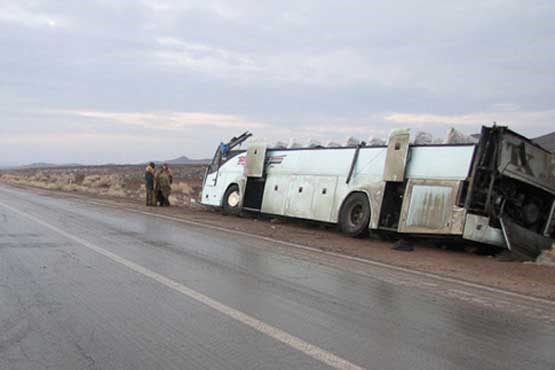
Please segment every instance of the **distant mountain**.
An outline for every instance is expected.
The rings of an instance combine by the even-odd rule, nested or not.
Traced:
[[[548,134],[532,139],[534,142],[541,146],[545,149],[552,152],[553,153],[555,153],[555,131]]]
[[[193,159],[189,158],[186,156],[180,156],[180,157],[173,159],[165,161],[155,162],[158,163],[166,163],[170,165],[206,165],[210,163],[210,159]]]
[[[61,164],[42,162],[33,163],[24,165],[0,166],[0,169],[6,170],[11,169],[13,170],[18,169],[42,169],[59,168],[82,167],[100,167],[107,166],[105,167],[118,166],[125,166],[125,164],[112,164],[90,165],[86,165],[75,163],[67,163]],[[180,157],[173,159],[165,161],[155,161],[156,164],[166,163],[170,165],[208,165],[211,161],[208,159],[191,159],[186,156],[180,156]],[[138,165],[143,165],[143,163]]]

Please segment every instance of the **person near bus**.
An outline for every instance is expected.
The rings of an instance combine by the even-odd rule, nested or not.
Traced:
[[[145,178],[146,200],[146,206],[155,206],[156,204],[154,188],[155,178],[155,164],[152,162],[147,165],[145,172]]]
[[[155,185],[157,192],[157,201],[160,206],[170,206],[169,197],[171,193],[171,186],[173,182],[173,177],[169,168],[167,164],[163,164],[161,168],[157,173],[155,179]]]

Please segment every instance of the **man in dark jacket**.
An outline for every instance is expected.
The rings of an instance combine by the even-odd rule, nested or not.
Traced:
[[[154,187],[158,203],[163,207],[170,206],[169,197],[171,193],[171,186],[173,181],[173,177],[171,173],[167,164],[163,164],[160,170],[156,173],[155,178],[155,185]]]
[[[146,199],[146,206],[155,206],[156,204],[154,185],[155,180],[154,173],[155,165],[152,161],[146,168],[145,173],[145,177]]]

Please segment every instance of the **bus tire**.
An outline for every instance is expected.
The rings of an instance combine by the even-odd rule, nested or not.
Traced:
[[[239,188],[237,184],[231,184],[226,191],[223,198],[223,210],[225,214],[234,215],[239,215],[241,211],[241,200]]]
[[[352,237],[357,237],[365,235],[368,233],[368,229],[371,212],[367,196],[363,193],[352,193],[347,198],[342,205],[339,216],[339,225],[342,232]]]

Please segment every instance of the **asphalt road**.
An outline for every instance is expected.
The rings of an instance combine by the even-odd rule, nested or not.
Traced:
[[[546,303],[449,283],[449,289],[440,281],[371,266],[361,273],[338,260],[334,268],[319,255],[306,252],[299,258],[278,243],[158,218],[144,214],[68,199],[60,199],[0,186],[0,369],[134,369],[376,369],[520,369],[555,369],[555,309]]]

